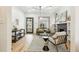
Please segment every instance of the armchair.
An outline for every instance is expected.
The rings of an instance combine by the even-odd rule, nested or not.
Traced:
[[[56,49],[58,53],[58,45],[64,44],[66,48],[67,49],[68,49],[67,42],[67,36],[66,32],[62,31],[64,32],[58,32],[56,33],[52,36],[53,40],[54,41],[49,40],[52,44],[56,46]]]
[[[57,37],[54,37],[53,35],[54,42],[57,50],[58,52],[58,47],[57,46],[61,44],[65,44],[66,49],[68,49],[67,44],[67,37],[66,32],[58,32],[57,35]]]

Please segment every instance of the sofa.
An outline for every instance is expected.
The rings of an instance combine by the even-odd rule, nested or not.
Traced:
[[[46,28],[37,28],[36,30],[36,34],[40,35],[38,34],[43,33],[45,33],[43,32],[50,33],[50,29]]]

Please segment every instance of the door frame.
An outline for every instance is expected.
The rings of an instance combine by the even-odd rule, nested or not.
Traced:
[[[26,33],[34,33],[34,17],[26,17]],[[27,32],[27,19],[32,19],[32,32]]]

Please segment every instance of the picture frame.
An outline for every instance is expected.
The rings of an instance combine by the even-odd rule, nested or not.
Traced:
[[[58,13],[55,15],[56,19],[56,22],[60,22],[60,23],[68,21],[67,20],[67,13],[69,12],[66,11],[64,12],[63,12],[59,14]]]

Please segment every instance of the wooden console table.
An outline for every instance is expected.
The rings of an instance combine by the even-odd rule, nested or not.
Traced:
[[[21,38],[25,36],[25,30],[23,29],[19,29],[21,30],[13,30],[12,33],[12,42],[16,42],[17,41]]]

